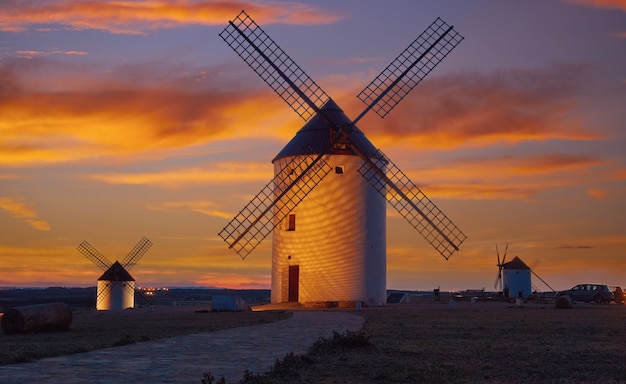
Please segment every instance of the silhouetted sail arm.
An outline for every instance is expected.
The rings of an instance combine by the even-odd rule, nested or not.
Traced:
[[[77,250],[90,260],[103,271],[106,271],[113,264],[109,260],[90,244],[86,241],[82,241],[77,248]]]
[[[287,167],[283,168],[230,222],[219,232],[219,236],[236,252],[243,258],[255,249],[258,245],[310,192],[316,186],[329,174],[332,169],[324,159],[325,155],[305,156],[297,158]]]
[[[365,161],[358,171],[396,210],[405,219],[446,259],[450,258],[454,252],[459,250],[459,246],[466,239],[466,235],[406,176],[394,163],[379,150],[374,160],[361,156]]]
[[[356,96],[368,106],[354,121],[355,124],[372,108],[382,119],[416,86],[429,74],[431,70],[443,60],[464,38],[442,19],[438,18],[399,55],[369,84]]]
[[[329,100],[329,96],[264,32],[245,11],[241,12],[219,35],[294,111],[306,121],[313,115]]]
[[[152,245],[151,241],[145,237],[142,238],[135,246],[127,255],[121,263],[124,268],[128,270],[134,266],[139,260],[149,249]]]

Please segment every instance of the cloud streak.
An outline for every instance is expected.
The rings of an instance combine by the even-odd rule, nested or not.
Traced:
[[[595,156],[552,153],[550,154],[518,156],[513,155],[471,158],[459,158],[438,167],[416,168],[407,167],[404,172],[432,197],[477,200],[528,200],[540,192],[588,183],[601,176],[597,170],[612,164],[608,161]],[[594,198],[606,197],[599,190],[588,194]],[[425,185],[422,180],[428,181]]]
[[[53,0],[42,2],[34,0],[28,1],[9,1],[4,2],[0,16],[0,31],[21,32],[34,28],[82,30],[91,29],[117,34],[145,34],[160,29],[174,28],[190,25],[223,25],[225,20],[230,20],[243,9],[247,9],[256,18],[266,24],[275,23],[298,24],[324,24],[339,21],[342,16],[312,5],[294,2],[269,2],[263,3],[240,1],[235,2],[179,0],[166,2],[149,0],[139,1],[91,1]]]
[[[0,197],[0,209],[5,211],[9,215],[26,223],[34,229],[41,231],[50,231],[51,229],[50,225],[44,220],[39,217],[33,205],[25,201],[25,199],[21,197]]]
[[[204,78],[201,70],[193,68],[168,68],[160,65],[130,66],[120,67],[109,73],[101,74],[44,58],[34,60],[18,59],[5,61],[5,65],[0,68],[0,114],[4,117],[0,122],[0,165],[48,164],[80,160],[101,156],[126,155],[149,150],[160,150],[190,146],[214,140],[245,136],[250,137],[279,135],[284,126],[291,123],[294,117],[281,108],[270,108],[281,104],[266,90],[244,89],[225,76],[221,76],[220,67],[212,68]],[[172,72],[177,73],[174,78],[167,76]]]
[[[487,74],[477,73],[464,73],[429,79],[423,83],[414,95],[404,100],[402,105],[372,132],[385,142],[401,141],[407,144],[428,147],[453,148],[462,145],[486,146],[501,142],[514,144],[526,141],[542,141],[555,139],[576,140],[596,140],[602,138],[600,134],[590,132],[573,114],[577,107],[584,80],[589,71],[586,66],[575,64],[563,64],[541,69],[515,69]]]
[[[105,156],[123,156],[148,151],[162,151],[228,139],[273,138],[286,141],[297,130],[299,122],[282,101],[259,83],[259,88],[242,87],[238,72],[218,66],[213,68],[173,67],[150,63],[117,67],[106,73],[41,57],[30,59],[5,60],[0,68],[0,113],[4,117],[0,123],[0,165],[15,166],[69,162]],[[540,70],[514,70],[493,74],[467,73],[428,80],[388,118],[367,129],[367,134],[377,146],[404,145],[433,148],[453,148],[461,146],[487,146],[502,142],[513,144],[527,141],[566,140],[597,140],[602,138],[601,133],[591,133],[573,114],[579,92],[578,83],[588,70],[580,65],[564,65]],[[349,109],[363,108],[354,104]]]
[[[619,10],[626,11],[626,0],[566,0],[572,3],[587,6],[598,8],[607,9],[615,9]]]
[[[170,201],[155,205],[149,206],[148,209],[156,211],[167,212],[191,211],[214,217],[222,218],[230,220],[233,216],[233,214],[229,212],[225,212],[218,209],[219,204],[207,201]]]
[[[101,182],[112,184],[149,185],[170,188],[179,188],[194,185],[208,184],[215,185],[231,184],[238,181],[246,183],[251,182],[268,181],[272,179],[272,167],[265,163],[255,163],[225,162],[223,163],[216,163],[206,164],[202,166],[194,167],[179,168],[149,173],[112,173],[92,175],[88,177]]]

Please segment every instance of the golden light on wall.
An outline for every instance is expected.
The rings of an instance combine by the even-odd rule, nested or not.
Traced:
[[[273,233],[272,282],[272,302],[298,301],[302,302],[359,301],[369,305],[383,305],[386,300],[386,202],[356,170],[364,163],[359,157],[340,155],[331,157],[329,164],[333,170],[296,208],[283,225],[279,224]],[[293,163],[292,158],[285,158],[275,161],[277,172]]]

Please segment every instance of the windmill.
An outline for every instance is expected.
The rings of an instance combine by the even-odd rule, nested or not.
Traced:
[[[104,272],[98,279],[96,299],[96,310],[108,310],[132,308],[135,304],[135,292],[145,301],[149,304],[151,303],[140,292],[135,290],[135,281],[128,271],[137,264],[139,260],[148,250],[152,246],[152,242],[144,236],[126,256],[121,263],[117,260],[112,263],[94,247],[86,241],[80,243],[77,250],[90,260]]]
[[[447,260],[467,237],[422,192],[394,163],[370,142],[356,125],[371,109],[383,118],[464,38],[439,17],[357,96],[367,107],[352,121],[335,103],[254,21],[246,12],[242,10],[219,35],[306,123],[272,161],[274,165],[274,178],[218,233],[229,246],[244,259],[273,231],[271,302],[326,302],[347,301],[362,302],[366,305],[383,305],[386,299],[386,205],[387,201]]]
[[[533,270],[537,263],[535,262],[532,269],[517,256],[508,262],[506,262],[506,255],[508,248],[508,242],[501,261],[497,244],[496,246],[498,273],[494,285],[495,288],[502,291],[504,297],[508,299],[519,298],[528,299],[531,295],[533,287],[531,280],[531,275],[536,277],[555,293],[553,288]]]

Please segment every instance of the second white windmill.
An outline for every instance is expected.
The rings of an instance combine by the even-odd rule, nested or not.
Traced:
[[[117,310],[131,308],[135,307],[135,293],[148,304],[152,304],[135,288],[135,280],[128,271],[137,264],[139,260],[148,250],[152,246],[152,242],[143,236],[142,238],[120,263],[118,260],[112,263],[94,247],[86,241],[80,243],[77,250],[90,260],[104,272],[98,279],[97,283],[96,304],[96,310]]]

